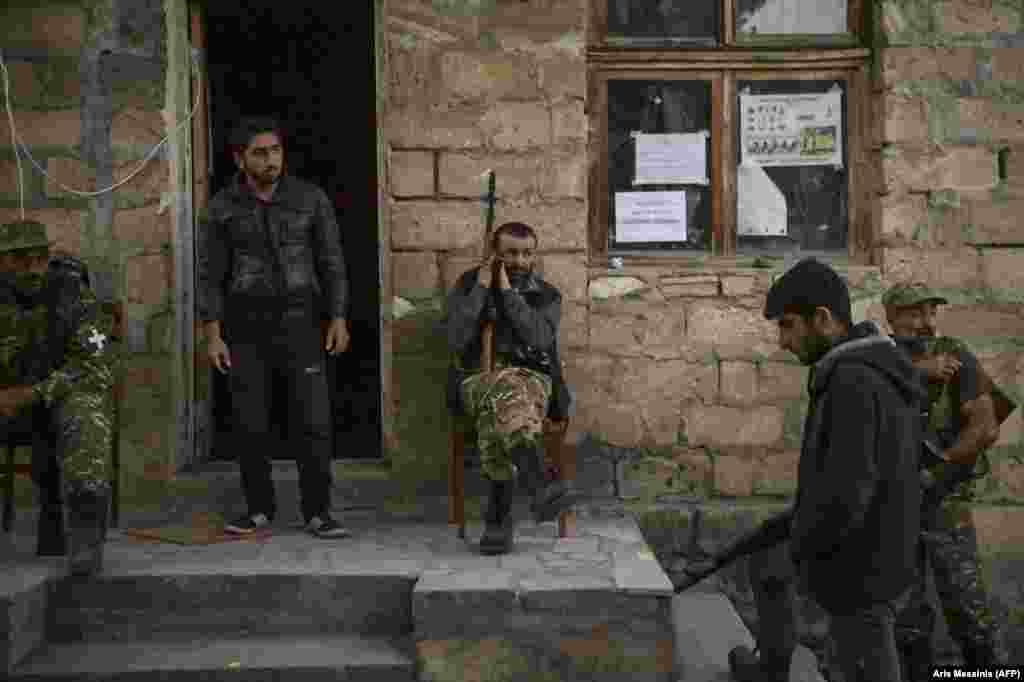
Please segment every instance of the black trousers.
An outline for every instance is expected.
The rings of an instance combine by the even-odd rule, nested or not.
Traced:
[[[237,449],[243,486],[249,514],[262,513],[273,519],[276,511],[275,493],[271,475],[273,450],[278,443],[272,436],[271,421],[272,390],[282,385],[287,408],[289,451],[295,458],[299,473],[302,513],[306,521],[329,510],[332,481],[330,417],[325,358],[319,322],[308,316],[286,316],[257,332],[248,332],[228,341],[232,366],[229,371],[233,414],[233,442]]]

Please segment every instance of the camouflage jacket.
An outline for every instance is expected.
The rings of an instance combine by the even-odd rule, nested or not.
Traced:
[[[270,203],[260,201],[238,180],[215,196],[200,222],[198,257],[198,315],[201,321],[228,320],[228,326],[262,329],[260,322],[284,307],[315,309],[319,316],[329,318],[346,317],[347,297],[347,279],[339,232],[332,205],[323,191],[311,184],[290,176],[283,176]]]
[[[49,406],[65,398],[73,391],[85,391],[108,395],[113,384],[113,373],[116,351],[111,342],[112,319],[101,312],[95,296],[89,285],[87,272],[83,263],[70,256],[59,256],[51,260],[45,285],[40,293],[30,299],[19,297],[7,283],[0,284],[0,389],[17,385],[31,385],[36,404],[40,401]]]

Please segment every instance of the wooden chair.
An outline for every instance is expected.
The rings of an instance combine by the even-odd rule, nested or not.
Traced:
[[[450,434],[450,446],[448,472],[449,506],[449,523],[457,527],[458,536],[464,539],[466,535],[465,504],[465,451],[467,436],[472,435],[472,428],[467,425],[468,420],[453,416]],[[572,480],[576,477],[575,458],[565,451],[563,447],[569,421],[545,418],[543,435],[546,471],[562,480]],[[493,370],[495,361],[494,340],[494,321],[485,321],[482,325],[481,367],[484,372]],[[576,518],[575,511],[570,509],[560,513],[558,520],[558,534],[560,538],[575,537]]]
[[[12,529],[15,517],[14,497],[15,491],[15,480],[17,476],[31,478],[31,463],[17,461],[16,450],[23,447],[32,447],[32,433],[17,433],[10,436],[8,440],[0,443],[7,449],[5,491],[2,526],[4,532],[9,533]],[[115,382],[112,390],[113,400],[113,407],[111,467],[111,508],[110,527],[118,527],[120,512],[119,503],[120,443],[120,407],[124,392],[123,375],[119,366],[115,370]],[[124,326],[123,305],[119,303],[104,303],[101,308],[113,318],[112,340],[120,340],[124,338]]]

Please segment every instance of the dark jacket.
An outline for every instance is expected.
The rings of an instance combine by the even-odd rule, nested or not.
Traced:
[[[286,310],[306,310],[320,318],[346,318],[347,288],[345,264],[333,208],[323,191],[311,184],[290,176],[283,176],[270,202],[263,202],[253,195],[239,178],[213,198],[200,223],[198,258],[199,271],[198,312],[201,321],[223,320],[228,330],[258,332],[265,323]]]
[[[920,492],[918,472],[922,430],[920,414],[925,398],[920,375],[905,354],[870,321],[854,326],[851,335],[813,366],[809,381],[810,409],[805,423],[798,472],[798,492],[790,531],[791,553],[810,595],[827,610],[838,613],[899,597],[916,579],[916,551],[920,522]]]
[[[481,340],[480,327],[488,297],[493,297],[497,314],[494,342],[496,353],[515,359],[514,364],[544,371],[552,378],[552,394],[548,414],[552,418],[566,418],[572,399],[563,380],[557,342],[560,319],[561,295],[558,289],[533,274],[519,291],[486,290],[477,284],[478,267],[461,275],[449,296],[447,304],[447,326],[449,349],[457,356],[460,367],[449,367],[448,406],[456,415],[463,412],[459,387],[462,378],[480,368]]]

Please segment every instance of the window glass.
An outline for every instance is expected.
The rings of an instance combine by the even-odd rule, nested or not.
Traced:
[[[736,0],[736,30],[738,36],[793,34],[818,35],[843,34],[848,32],[847,17],[848,0]]]
[[[711,83],[706,81],[611,80],[608,84],[608,204],[609,247],[613,250],[658,249],[711,249],[710,133],[711,123]]]
[[[775,81],[738,81],[739,102],[738,107],[737,145],[739,161],[737,172],[737,252],[742,253],[784,253],[798,250],[826,252],[847,250],[848,198],[845,82],[839,81]]]
[[[713,46],[718,44],[720,23],[719,16],[720,0],[608,0],[608,11],[607,18],[609,41],[636,45],[651,44],[688,43]]]

